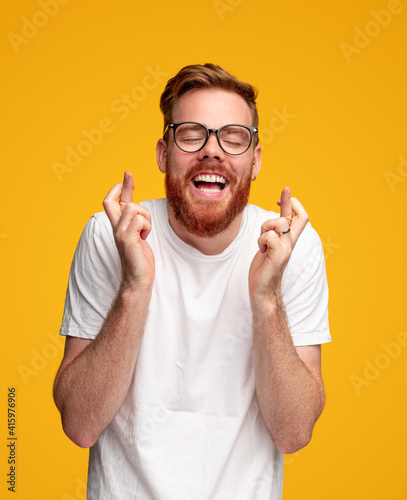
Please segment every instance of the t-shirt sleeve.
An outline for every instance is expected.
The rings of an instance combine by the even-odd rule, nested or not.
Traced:
[[[308,223],[297,242],[283,276],[282,293],[287,319],[294,345],[299,346],[320,344],[331,341],[328,318],[328,289],[324,256],[322,244],[318,234]]]
[[[121,269],[120,260],[115,243],[111,226],[106,214],[102,212],[93,216],[85,226],[75,252],[71,267],[66,295],[64,311],[60,334],[89,339],[94,339],[100,331],[111,306],[117,295],[121,280]]]

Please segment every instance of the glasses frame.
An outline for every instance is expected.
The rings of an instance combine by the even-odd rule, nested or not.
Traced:
[[[177,122],[169,123],[163,135],[165,135],[169,129],[173,129],[173,134],[174,142],[179,149],[184,152],[189,153],[195,153],[203,149],[207,143],[209,139],[211,133],[215,133],[216,135],[219,146],[226,154],[233,156],[238,156],[243,154],[247,152],[251,145],[253,140],[253,135],[259,131],[256,127],[247,126],[239,124],[227,124],[223,126],[218,129],[210,129],[203,124],[199,122],[189,121],[183,122]],[[187,123],[195,124],[202,126],[206,130],[207,134],[206,139],[201,147],[195,151],[187,151],[181,148],[178,144],[175,137],[175,133],[177,128],[182,125]],[[230,153],[223,148],[220,141],[220,134],[222,130],[229,126],[237,126],[242,127],[246,129],[250,132],[250,140],[249,144],[245,150],[239,153]]]

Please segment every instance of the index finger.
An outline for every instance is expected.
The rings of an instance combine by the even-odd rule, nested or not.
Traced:
[[[126,171],[124,174],[124,178],[121,192],[119,202],[120,205],[125,205],[132,202],[132,198],[133,194],[134,186],[133,176],[132,176],[131,172]]]

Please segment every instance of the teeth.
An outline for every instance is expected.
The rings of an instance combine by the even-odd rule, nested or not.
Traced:
[[[219,183],[226,184],[226,180],[224,177],[220,176],[211,175],[203,174],[205,175],[200,174],[192,179],[196,182],[200,181],[214,183]]]
[[[210,189],[202,188],[198,188],[200,191],[208,193],[216,193],[222,191],[219,189]]]

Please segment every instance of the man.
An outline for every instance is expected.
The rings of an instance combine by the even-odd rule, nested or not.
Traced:
[[[325,402],[320,366],[320,344],[330,340],[327,317],[327,289],[323,253],[319,238],[309,224],[305,210],[286,187],[282,192],[279,215],[247,204],[251,184],[261,169],[261,150],[257,137],[258,120],[254,89],[214,65],[187,66],[168,82],[160,101],[164,117],[164,137],[157,142],[157,164],[165,176],[167,199],[132,203],[133,177],[126,171],[123,183],[113,187],[104,200],[105,211],[92,217],[82,235],[72,264],[61,334],[66,335],[65,355],[55,380],[54,397],[60,411],[65,432],[77,445],[90,448],[88,499],[228,500],[282,499],[283,453],[292,453],[307,444]]]

